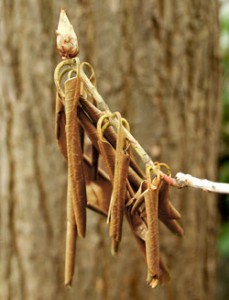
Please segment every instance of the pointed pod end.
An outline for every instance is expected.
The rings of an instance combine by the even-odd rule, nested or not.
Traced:
[[[147,280],[146,280],[148,285],[152,288],[154,288],[158,286],[160,282],[157,276],[151,276],[149,271],[148,270],[147,276]]]
[[[152,279],[152,280],[149,284],[151,288],[154,288],[158,286],[159,282],[159,280],[155,278],[156,279]]]
[[[56,31],[57,39],[56,38],[57,45],[57,49],[59,53],[63,59],[76,57],[78,55],[79,51],[79,47],[77,37],[74,30],[72,25],[69,20],[64,9],[61,9],[59,20],[58,27]]]
[[[112,238],[111,252],[112,256],[117,256],[119,248],[119,242],[118,242],[113,239]]]
[[[71,288],[72,286],[72,280],[70,279],[65,280],[65,283],[64,283],[66,287]]]
[[[82,228],[80,231],[78,228],[77,232],[79,237],[81,238],[85,238],[86,234],[86,228]]]

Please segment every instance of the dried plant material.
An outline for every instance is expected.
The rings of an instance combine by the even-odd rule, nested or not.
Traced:
[[[160,184],[159,191],[159,203],[158,212],[159,218],[165,225],[168,229],[177,235],[181,237],[183,236],[183,230],[179,224],[176,220],[181,218],[181,216],[179,212],[173,206],[170,201],[169,194],[169,187],[170,187],[169,183],[162,179]]]
[[[130,159],[129,151],[129,147],[126,142],[125,134],[123,129],[121,115],[117,113],[116,114],[119,120],[119,125],[117,135],[116,151],[115,164],[114,176],[113,187],[113,191],[111,201],[111,216],[109,232],[112,239],[112,246],[111,250],[113,254],[117,253],[119,245],[122,235],[122,226],[124,209],[125,205],[126,195],[126,184]]]
[[[105,114],[102,112],[90,102],[87,100],[81,97],[80,102],[84,111],[88,114],[91,119],[93,123],[97,124],[98,120]],[[136,186],[138,186],[141,181],[145,176],[140,168],[135,161],[134,157],[130,156],[130,165],[132,169],[132,171],[134,171],[129,174],[132,178],[133,176],[133,182],[134,180]],[[112,126],[111,126],[106,129],[104,136],[115,149],[116,145],[117,136]]]
[[[66,137],[65,128],[66,122],[66,118],[65,114],[64,105],[63,105],[59,95],[56,92],[56,102],[55,121],[55,134],[59,149],[60,149],[60,151],[67,160],[67,156]]]
[[[79,126],[79,129],[80,143],[82,151],[83,153],[84,151],[84,141],[85,137],[83,128],[81,127],[83,126]]]
[[[97,179],[98,169],[99,156],[99,152],[96,147],[92,145],[92,163],[93,175],[93,179],[95,180]]]
[[[175,234],[181,237],[183,236],[184,232],[184,230],[182,228],[176,220],[174,220],[163,218],[160,217],[160,219],[164,224],[167,228]]]
[[[92,143],[95,148],[101,152],[103,159],[104,160],[106,165],[106,169],[111,179],[113,180],[114,165],[115,157],[115,152],[113,148],[109,142],[108,143],[104,136],[101,140],[101,137],[99,138],[98,132],[92,122],[87,115],[86,115],[81,107],[79,107],[78,110],[78,117],[80,122]],[[128,182],[129,180],[131,186],[135,189],[140,185],[142,180],[135,172],[132,168],[128,168]],[[97,127],[101,127],[99,124]],[[109,129],[107,127],[106,131]],[[102,116],[100,117],[103,117],[103,113]],[[92,118],[93,120],[93,115]]]
[[[163,261],[161,257],[160,256],[159,265],[159,276],[158,274],[159,283],[162,284],[167,282],[171,279],[168,268],[166,266]]]
[[[105,162],[105,166],[108,173],[111,179],[113,180],[114,164],[115,157],[115,153],[114,149],[111,144],[107,141],[103,135],[102,140],[100,136],[99,138],[98,132],[94,124],[93,126],[94,121],[91,121],[94,119],[94,115],[89,114],[92,120],[89,119],[89,118],[85,113],[81,107],[78,107],[78,117],[80,122],[92,143],[94,147],[98,150],[98,148]],[[128,171],[128,179],[131,185],[135,190],[141,183],[142,179],[136,174],[134,170],[130,167]],[[100,118],[104,116],[104,114],[101,114]],[[109,128],[107,128],[105,132],[109,130]],[[99,124],[97,127],[101,127]],[[90,112],[92,113],[92,109]]]
[[[158,284],[163,284],[169,281],[170,279],[170,275],[168,270],[163,261],[161,257],[159,259],[159,272],[157,277],[155,277],[151,276],[149,272],[147,274],[147,282],[150,287],[153,288],[157,287]]]
[[[147,230],[147,228],[145,224],[139,217],[137,213],[136,212],[133,216],[128,209],[127,211],[126,209],[126,216],[135,238],[140,250],[144,257],[146,262],[146,246],[145,242]],[[159,283],[162,284],[167,282],[171,279],[170,278],[169,272],[163,261],[161,257],[159,259],[159,271],[157,280],[148,273],[148,284],[152,287],[156,287],[155,283]]]
[[[87,62],[83,62],[81,65],[81,70],[85,71],[84,70],[85,67],[89,70],[90,74],[88,77],[89,77],[89,79],[95,88],[96,86],[96,79],[94,69],[91,64]],[[93,104],[95,105],[96,104],[95,100]]]
[[[66,237],[66,241],[65,262],[65,285],[67,286],[71,286],[72,280],[74,274],[75,260],[75,254],[76,244],[77,232],[74,213],[73,208],[72,198],[72,193],[70,185],[68,185],[67,207],[67,220]]]
[[[106,170],[113,185],[114,175],[114,171],[115,157],[115,153],[113,148],[110,143],[107,142],[103,137],[103,129],[102,125],[107,116],[105,115],[100,118],[97,125],[98,139],[97,143],[102,157],[103,158]],[[109,120],[107,124],[106,126],[109,126]]]
[[[99,139],[97,130],[95,126],[89,118],[84,112],[82,108],[80,107],[78,107],[77,116],[78,114],[79,121],[84,130],[91,141],[94,147],[96,147],[97,151],[99,148],[98,143],[98,139]]]
[[[71,58],[76,57],[79,52],[79,50],[78,41],[74,30],[68,18],[64,9],[62,9],[60,15],[58,26],[58,27],[56,31],[57,39],[57,48],[62,58]]]
[[[159,205],[158,209],[159,211],[159,215],[162,219],[166,218],[171,219],[180,219],[181,217],[180,213],[173,207],[170,201],[169,194],[169,185],[166,181],[162,180],[161,181],[159,189]]]
[[[80,84],[79,73],[78,76],[71,79],[68,79],[65,83],[65,101],[66,123],[67,148],[68,164],[68,183],[71,187],[72,195],[73,206],[76,222],[79,237],[84,237],[86,229],[86,186],[83,169],[83,159],[81,145],[80,141],[79,126],[78,119],[76,118],[77,114],[77,107],[79,99],[79,92]]]
[[[98,140],[98,144],[100,152],[104,162],[105,166],[105,168],[107,172],[112,183],[113,185],[114,169],[114,162],[115,154],[114,150],[110,144],[107,141],[103,140]]]
[[[134,196],[131,200],[133,204],[132,206],[131,213],[133,214],[144,202],[144,197],[147,191],[147,181],[143,180],[140,185],[139,189],[138,190]]]
[[[134,196],[135,192],[134,191],[127,177],[126,181],[127,189],[129,194],[129,198],[135,197]],[[126,205],[127,207],[127,202]]]
[[[159,256],[159,245],[158,218],[162,221],[167,227],[178,235],[182,235],[183,231],[176,220],[180,218],[180,215],[170,202],[169,193],[169,185],[178,186],[175,180],[161,171],[160,167],[165,167],[169,173],[169,167],[165,164],[152,162],[146,152],[125,127],[127,123],[118,113],[112,115],[108,107],[96,89],[95,73],[91,65],[87,63],[80,64],[79,58],[70,58],[76,56],[79,50],[77,39],[71,24],[68,20],[64,11],[62,10],[58,27],[57,40],[59,52],[64,59],[56,68],[54,78],[58,95],[56,101],[56,137],[60,150],[68,162],[68,189],[67,212],[66,260],[65,271],[65,285],[71,285],[74,270],[75,248],[75,242],[77,234],[81,237],[85,235],[86,225],[86,206],[107,217],[110,222],[110,235],[112,239],[112,252],[116,253],[121,240],[123,216],[125,214],[138,244],[145,258],[149,272],[148,283],[152,288],[168,280],[169,276],[167,269]],[[84,142],[84,133],[90,138],[92,150],[91,161],[83,154]],[[107,174],[98,168],[98,162],[99,154],[103,158]],[[141,163],[135,162],[138,154],[143,163],[147,168],[146,177],[142,170]],[[151,171],[153,171],[155,178],[151,180]]]
[[[95,125],[98,121],[100,117],[102,117],[104,114],[104,112],[102,112],[97,108],[89,101],[82,97],[80,98],[80,102],[84,111],[85,111]]]
[[[112,185],[105,173],[102,170],[98,169],[97,178],[98,179],[94,180],[93,175],[93,171],[92,164],[89,159],[84,154],[84,169],[86,180],[87,195],[88,203],[87,201],[87,206],[93,210],[107,217],[109,206],[112,190]]]
[[[134,214],[133,215],[131,214],[129,209],[126,209],[126,212],[127,218],[131,228],[135,234],[137,236],[142,240],[146,240],[147,227],[146,223],[142,220],[137,212]]]
[[[158,182],[158,178],[155,178],[153,182],[155,186],[153,189],[151,179],[150,171],[151,173],[151,167],[148,167],[146,172],[148,188],[148,191],[145,196],[145,207],[146,211],[147,225],[148,229],[146,235],[146,254],[148,270],[151,277],[158,280],[159,272],[159,243],[158,220],[158,187],[159,183]]]

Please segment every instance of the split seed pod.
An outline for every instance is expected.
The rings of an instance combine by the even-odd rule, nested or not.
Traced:
[[[159,276],[159,243],[158,220],[158,186],[159,182],[157,176],[153,181],[155,188],[152,187],[151,176],[151,171],[152,171],[151,167],[146,167],[146,174],[148,186],[148,191],[145,195],[145,204],[147,224],[148,229],[146,235],[146,254],[148,270],[150,275],[152,279],[158,280]]]
[[[176,219],[180,219],[181,217],[180,213],[177,211],[175,207],[171,204],[169,196],[169,185],[166,181],[162,179],[159,188],[159,205],[158,210],[159,208],[159,216],[161,216],[163,218]]]
[[[72,194],[71,187],[69,184],[68,187],[67,208],[67,222],[66,237],[66,241],[65,262],[65,285],[67,286],[71,286],[72,279],[74,274],[75,260],[75,252],[76,246],[77,230],[75,221],[74,210],[73,212]]]
[[[55,121],[55,134],[58,145],[60,151],[67,160],[67,156],[66,137],[65,129],[66,123],[66,119],[64,106],[58,93],[56,93],[56,102]]]
[[[74,274],[75,258],[75,252],[76,244],[77,232],[74,214],[71,195],[72,195],[71,189],[70,185],[68,185],[67,208],[66,238],[65,262],[65,286],[71,286],[72,279]],[[59,148],[64,157],[67,159],[67,155],[66,136],[65,130],[66,120],[64,107],[60,99],[60,97],[57,93],[56,100],[56,114],[55,133]]]
[[[93,177],[95,181],[97,179],[98,163],[99,157],[99,153],[97,148],[92,142],[92,146],[91,153],[92,161]],[[85,67],[90,71],[89,79],[95,88],[96,88],[96,79],[94,70],[92,66],[87,62],[83,62],[80,67],[82,71]],[[96,106],[96,101],[93,99],[92,98],[93,105]]]
[[[123,124],[121,116],[119,113],[115,113],[115,114],[119,121],[117,135],[116,150],[115,165],[113,187],[113,191],[110,204],[111,208],[109,209],[111,213],[110,228],[109,232],[112,239],[112,254],[114,254],[118,251],[118,247],[121,240],[122,232],[123,212],[124,214],[126,195],[126,191],[128,171],[130,159],[129,146],[126,141],[125,133],[123,129]]]
[[[113,148],[110,143],[107,142],[103,136],[103,133],[106,128],[110,125],[109,120],[109,116],[107,115],[102,115],[97,124],[98,140],[99,141],[97,141],[100,152],[101,155],[104,161],[106,170],[110,179],[113,185],[114,173],[114,163],[115,153]],[[106,119],[108,121],[104,126],[103,123]]]
[[[158,216],[159,218],[170,231],[181,237],[182,237],[184,232],[182,228],[176,220],[181,218],[181,216],[179,212],[173,206],[169,200],[169,184],[163,180],[162,179],[160,184],[159,191],[159,199]]]
[[[79,125],[77,117],[77,108],[79,100],[80,92],[80,80],[79,69],[76,77],[69,79],[65,82],[65,101],[66,123],[67,150],[68,162],[68,183],[71,188],[74,213],[75,216],[78,233],[80,237],[84,237],[86,230],[86,185],[83,168],[83,158],[80,139]]]

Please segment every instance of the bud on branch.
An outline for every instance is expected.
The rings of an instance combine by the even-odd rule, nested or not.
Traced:
[[[57,49],[62,58],[63,59],[76,57],[78,55],[79,51],[79,47],[77,37],[73,28],[68,18],[64,9],[62,9],[60,13],[60,16],[57,31],[56,29],[57,39]]]

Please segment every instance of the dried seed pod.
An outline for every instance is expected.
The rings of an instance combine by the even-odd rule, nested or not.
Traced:
[[[154,179],[155,187],[153,190],[152,186],[150,173],[152,168],[148,166],[146,174],[148,186],[148,191],[145,195],[145,204],[147,224],[148,229],[146,235],[146,252],[147,264],[149,272],[152,278],[158,279],[159,275],[159,243],[158,220],[158,185],[157,178]]]
[[[102,156],[105,166],[107,172],[109,176],[110,180],[112,183],[113,185],[114,171],[114,159],[115,155],[114,150],[110,144],[107,141],[103,140],[104,141],[98,140],[98,144],[101,156]]]
[[[159,271],[159,277],[158,275],[159,283],[162,284],[167,282],[171,279],[170,276],[169,271],[167,267],[161,258],[160,257],[159,266],[160,270]]]
[[[147,230],[145,223],[140,219],[137,213],[133,215],[131,214],[129,210],[125,210],[126,216],[126,217],[131,228],[137,243],[146,261],[146,246],[145,241]],[[168,270],[163,261],[161,257],[159,257],[159,268],[158,281],[155,281],[155,278],[152,278],[152,276],[149,276],[148,280],[149,280],[148,284],[152,287],[155,283],[159,284],[158,283],[162,284],[170,280],[170,276]],[[153,281],[151,280],[154,279]]]
[[[181,237],[183,236],[183,230],[179,224],[176,220],[181,218],[181,216],[179,212],[175,209],[169,200],[169,184],[165,181],[162,179],[160,184],[159,191],[159,203],[158,214],[159,218],[165,225],[170,230],[174,233]]]
[[[92,164],[88,157],[87,158],[84,154],[84,169],[86,178],[87,198],[88,199],[87,206],[93,210],[104,215],[105,216],[107,216],[108,212],[109,206],[112,190],[112,185],[105,173],[102,170],[98,169],[98,172],[96,181],[93,180],[93,171]]]
[[[97,179],[98,171],[98,166],[99,156],[99,152],[92,144],[92,161],[93,175],[93,179],[95,180]]]
[[[97,124],[98,140],[97,142],[99,147],[100,153],[104,161],[106,170],[110,179],[113,185],[114,175],[114,171],[115,157],[115,153],[113,148],[112,148],[111,144],[106,141],[103,137],[103,129],[102,125],[105,119],[107,119],[108,121],[106,127],[109,126],[109,117],[108,115],[103,115],[99,120]]]
[[[169,187],[170,187],[168,183],[162,179],[160,184],[159,191],[159,205],[158,209],[159,217],[163,219],[165,218],[172,219],[180,219],[181,217],[180,213],[177,211],[175,207],[171,204],[169,196]]]
[[[137,192],[134,197],[133,201],[134,203],[132,207],[131,212],[132,214],[143,204],[144,200],[144,196],[146,192],[147,188],[147,183],[144,179],[141,183],[141,184]]]
[[[86,186],[83,169],[83,158],[80,140],[79,126],[77,118],[77,109],[80,93],[80,82],[79,73],[76,77],[69,79],[65,82],[65,102],[66,124],[67,147],[69,183],[71,187],[74,213],[78,232],[79,237],[84,237],[86,230]]]
[[[128,179],[129,178],[126,179],[127,189],[129,194],[129,198],[133,198],[135,193]],[[127,207],[127,202],[126,205]]]
[[[98,124],[97,123],[100,117],[102,117],[104,114],[104,112],[102,112],[97,108],[91,102],[86,99],[82,97],[80,98],[80,102],[84,111],[85,111],[93,122],[94,124]]]
[[[126,208],[125,210],[127,218],[131,228],[136,236],[142,240],[146,241],[144,240],[146,239],[147,227],[146,222],[145,222],[142,220],[137,212],[135,214],[131,214],[130,210]]]
[[[95,126],[89,118],[85,113],[81,107],[78,107],[77,114],[79,121],[84,130],[92,143],[94,147],[96,147],[97,151],[99,148],[98,143],[98,139],[99,139],[97,130]]]
[[[183,228],[182,228],[176,220],[163,218],[160,217],[160,219],[164,224],[167,228],[175,234],[181,237],[183,236],[184,232]]]
[[[87,100],[82,98],[81,97],[80,102],[82,105],[83,110],[88,114],[94,124],[97,124],[98,120],[105,114],[102,112],[90,102]],[[132,178],[134,182],[136,187],[138,187],[142,179],[145,177],[141,169],[137,164],[134,159],[131,155],[130,163],[131,169],[129,176],[132,176]],[[117,135],[112,127],[108,127],[110,128],[107,128],[104,134],[104,138],[106,138],[109,142],[115,149],[116,145]]]
[[[110,229],[109,231],[112,238],[112,253],[114,254],[118,251],[118,247],[121,240],[122,232],[123,213],[124,211],[126,195],[126,184],[130,159],[129,148],[126,144],[126,140],[125,135],[123,128],[121,116],[118,112],[116,115],[118,117],[119,123],[117,135],[116,151],[115,164],[114,176],[113,187],[113,191],[111,199],[111,210],[110,208],[111,214]]]
[[[64,106],[62,103],[60,96],[56,92],[56,102],[55,121],[55,134],[59,149],[60,149],[60,151],[67,160],[67,156],[66,137],[65,128],[66,122],[66,118],[65,113]]]
[[[67,209],[67,218],[66,237],[66,241],[65,262],[65,285],[67,286],[71,286],[72,279],[74,274],[75,258],[76,241],[77,235],[77,230],[76,226],[74,213],[73,209],[72,196],[71,186],[69,185],[68,184]]]
[[[82,126],[79,125],[79,131],[80,143],[82,151],[83,153],[84,151],[84,144],[85,136],[84,131],[82,127]]]

